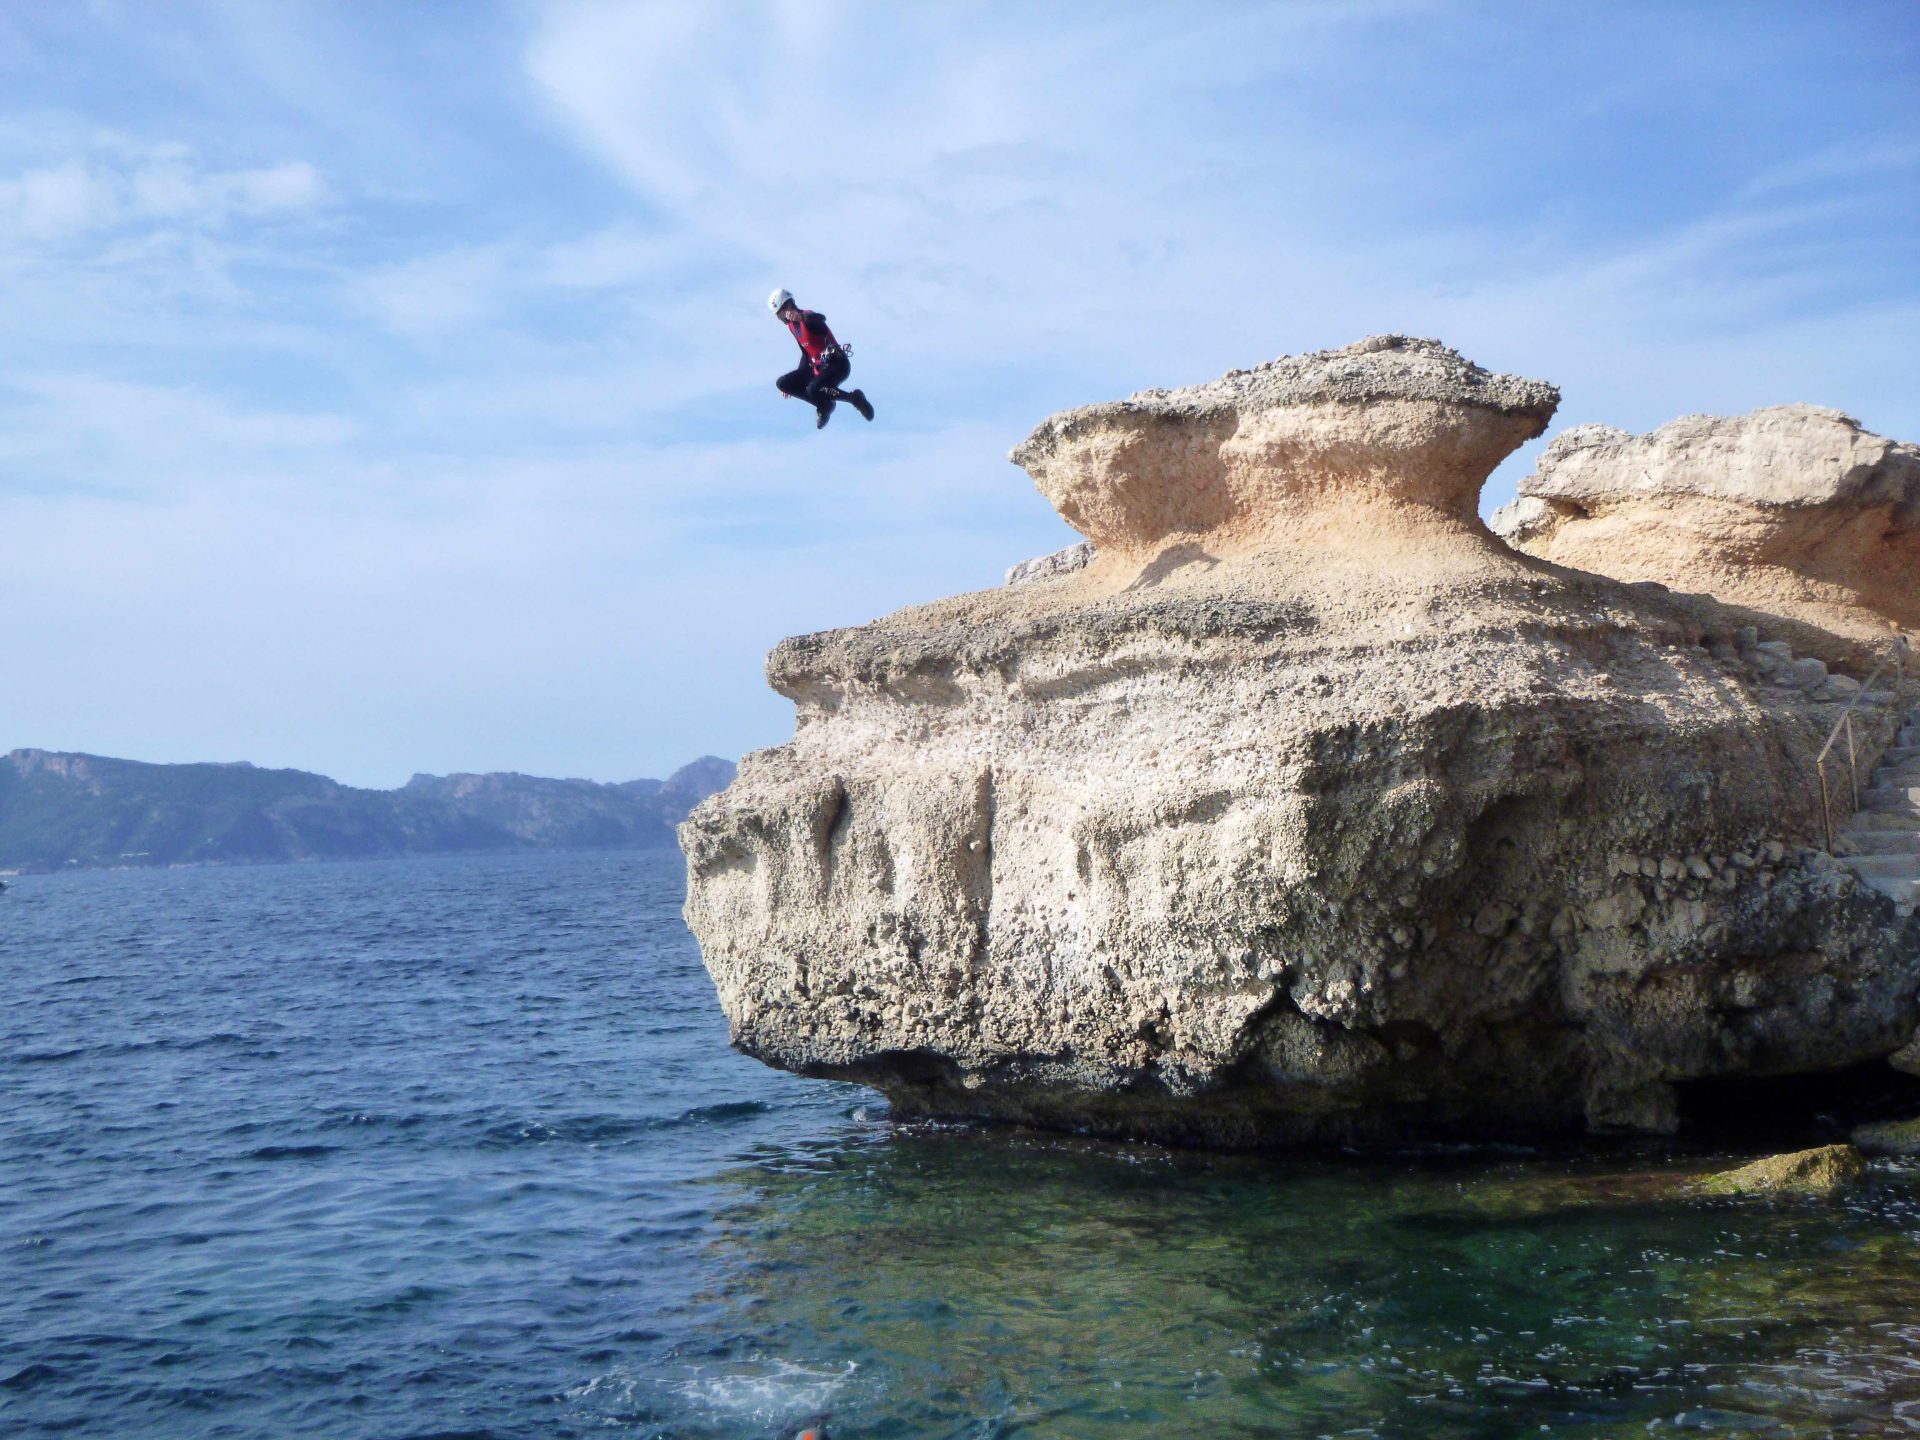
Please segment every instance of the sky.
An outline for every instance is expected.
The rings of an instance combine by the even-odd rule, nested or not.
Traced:
[[[168,761],[245,759],[389,787],[418,772],[508,770],[619,781],[785,741],[793,711],[764,685],[763,655],[778,640],[998,582],[1007,565],[1076,540],[1005,454],[1048,413],[1389,331],[1438,337],[1489,368],[1554,380],[1564,400],[1550,433],[1594,420],[1641,431],[1680,415],[1803,401],[1839,406],[1882,434],[1920,436],[1920,4],[1289,0],[1278,3],[487,3],[483,0],[0,0],[0,743]],[[869,426],[845,409],[824,432],[771,385],[796,352],[764,302],[777,285],[829,316],[879,414]],[[1495,473],[1485,508],[1510,498],[1539,441]]]

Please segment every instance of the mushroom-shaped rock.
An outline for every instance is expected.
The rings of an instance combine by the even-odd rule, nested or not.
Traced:
[[[1858,642],[1885,638],[1890,626],[1920,629],[1920,448],[1873,434],[1839,410],[1801,404],[1762,409],[1741,417],[1687,416],[1640,436],[1599,425],[1583,425],[1555,437],[1519,488],[1519,500],[1496,514],[1493,527],[1521,550],[1553,561],[1627,580],[1655,580]],[[1819,646],[1797,630],[1805,649]]]
[[[1487,373],[1434,342],[1383,339],[1054,417],[1016,455],[1096,547],[1085,563],[776,646],[768,677],[798,710],[792,741],[745,758],[736,783],[698,808],[680,831],[689,866],[687,913],[740,1047],[776,1066],[876,1085],[902,1114],[977,1115],[1217,1146],[1531,1134],[1566,1128],[1664,1129],[1676,1122],[1675,1083],[1706,1076],[1833,1069],[1886,1056],[1920,1021],[1920,922],[1804,849],[1821,824],[1811,762],[1831,715],[1814,688],[1767,689],[1735,657],[1743,618],[1713,602],[1548,565],[1512,551],[1477,520],[1482,478],[1551,413],[1551,386]]]
[[[1486,476],[1516,446],[1542,433],[1560,398],[1552,384],[1488,372],[1436,341],[1387,334],[1346,347],[1280,359],[1195,387],[1140,392],[1123,401],[1088,406],[1046,419],[1012,454],[1064,518],[1102,553],[1146,553],[1177,537],[1209,540],[1217,550],[1258,545],[1273,529],[1334,503],[1376,498],[1433,507],[1461,517],[1472,514]]]

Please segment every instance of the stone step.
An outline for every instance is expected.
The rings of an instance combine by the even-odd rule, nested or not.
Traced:
[[[1857,830],[1850,828],[1836,838],[1836,846],[1848,847],[1851,854],[1876,855],[1909,855],[1920,854],[1920,830]]]
[[[1909,806],[1902,808],[1866,808],[1857,812],[1846,821],[1846,832],[1873,831],[1912,832],[1920,828],[1920,807]]]
[[[1866,808],[1893,809],[1920,804],[1920,785],[1902,785],[1886,786],[1872,785],[1861,789],[1861,805]]]
[[[1920,854],[1869,854],[1847,857],[1843,863],[1863,877],[1882,877],[1892,879],[1904,879],[1910,884],[1920,884]]]
[[[1860,808],[1906,811],[1920,806],[1920,786],[1905,784],[1881,785],[1862,777],[1859,793]],[[1846,777],[1842,775],[1836,785],[1830,781],[1830,792],[1837,804],[1850,793]]]
[[[1912,880],[1877,876],[1864,875],[1860,877],[1861,883],[1890,897],[1905,910],[1911,910],[1920,899],[1920,885],[1916,885]]]
[[[1920,763],[1920,746],[1895,745],[1882,753],[1881,765],[1898,765],[1910,762]]]

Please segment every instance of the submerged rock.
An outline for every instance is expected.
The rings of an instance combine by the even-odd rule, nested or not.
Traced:
[[[1485,476],[1552,415],[1553,386],[1486,372],[1434,341],[1378,337],[1179,391],[1153,391],[1048,419],[1014,454],[1097,553],[1080,568],[781,643],[768,660],[770,682],[797,705],[794,740],[745,759],[737,782],[687,820],[688,913],[740,1048],[782,1068],[874,1084],[904,1113],[982,1116],[1213,1146],[1509,1136],[1572,1128],[1663,1130],[1678,1122],[1674,1083],[1707,1076],[1831,1069],[1888,1054],[1914,1033],[1920,928],[1809,846],[1820,825],[1811,761],[1834,711],[1813,687],[1772,684],[1780,660],[1723,605],[1543,564],[1503,546],[1477,518]],[[1885,699],[1858,711],[1869,740],[1892,726]]]
[[[1920,629],[1920,448],[1873,434],[1838,410],[1802,404],[1762,409],[1741,417],[1689,415],[1641,436],[1599,425],[1583,425],[1557,436],[1519,487],[1519,500],[1495,514],[1493,528],[1529,554],[1626,580],[1651,580],[1708,593],[1758,613],[1858,641],[1884,641],[1890,625]],[[1801,649],[1818,645],[1815,635],[1797,631]]]
[[[1865,1176],[1865,1163],[1860,1151],[1849,1145],[1833,1145],[1800,1152],[1763,1158],[1749,1164],[1702,1180],[1696,1188],[1703,1194],[1830,1196],[1857,1185]]]

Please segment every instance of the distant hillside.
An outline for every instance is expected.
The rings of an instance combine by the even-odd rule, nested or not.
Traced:
[[[356,789],[304,771],[259,769],[248,762],[162,765],[87,755],[23,749],[0,758],[0,870],[46,870],[70,867],[263,862],[466,851],[650,847],[674,844],[674,827],[700,800],[731,783],[734,764],[714,757],[698,759],[664,780],[644,779],[615,784],[505,774],[417,776],[397,790]]]

